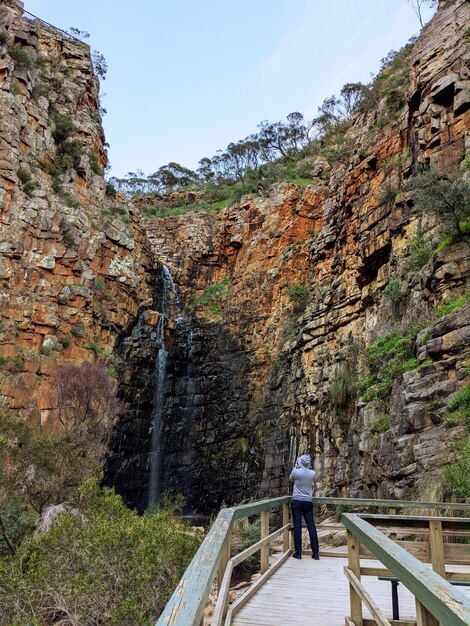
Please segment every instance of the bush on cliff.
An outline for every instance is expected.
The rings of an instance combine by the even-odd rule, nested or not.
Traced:
[[[84,484],[71,509],[60,513],[46,531],[24,541],[14,556],[0,559],[0,624],[34,624],[39,626],[58,622],[91,626],[103,625],[154,624],[202,539],[197,532],[173,517],[170,511],[161,510],[152,515],[140,516],[125,506],[119,496],[109,489],[100,489],[96,480],[91,480]]]
[[[435,214],[442,224],[446,234],[452,236],[454,241],[464,240],[468,235],[466,231],[466,224],[470,219],[470,182],[466,176],[460,172],[453,172],[449,174],[442,174],[432,167],[420,172],[408,183],[408,187],[414,191],[414,207],[420,213],[430,212]]]

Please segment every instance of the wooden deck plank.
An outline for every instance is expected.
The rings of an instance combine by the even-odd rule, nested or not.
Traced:
[[[300,560],[290,558],[285,562],[232,619],[232,626],[305,626],[345,626],[345,616],[349,614],[349,585],[342,568],[347,564],[347,559],[332,557],[324,557],[317,561],[305,556]],[[361,581],[377,605],[390,620],[392,616],[391,597],[391,586],[389,581],[381,581],[372,576],[362,576]],[[401,583],[398,588],[401,619],[413,621],[416,617],[414,597]],[[383,567],[377,560],[361,559],[361,566],[374,568]],[[447,566],[453,571],[470,571],[470,568],[461,566]],[[371,619],[369,611],[363,606],[364,619]],[[465,592],[470,596],[470,588],[465,588]]]

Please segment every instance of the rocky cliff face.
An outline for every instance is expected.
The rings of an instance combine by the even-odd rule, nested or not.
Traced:
[[[0,36],[2,56],[0,63],[0,279],[2,283],[0,319],[0,395],[2,407],[20,413],[37,423],[53,422],[56,403],[52,384],[55,367],[60,363],[92,360],[113,349],[116,338],[134,319],[140,309],[152,303],[151,277],[153,266],[147,239],[138,213],[107,194],[102,169],[107,163],[99,105],[98,80],[94,74],[88,46],[40,22],[24,18],[22,3],[10,2],[0,6]]]
[[[468,381],[468,308],[443,318],[435,312],[438,305],[451,299],[466,286],[470,270],[469,247],[465,242],[445,247],[420,269],[410,268],[410,257],[417,234],[424,232],[437,247],[439,226],[430,214],[419,214],[413,207],[410,193],[401,191],[402,181],[417,171],[419,164],[431,164],[445,172],[461,168],[469,148],[470,98],[468,75],[468,42],[464,35],[470,19],[468,2],[443,3],[414,46],[411,58],[409,95],[405,109],[393,119],[386,119],[383,101],[373,113],[356,117],[349,133],[355,146],[348,158],[333,165],[323,157],[312,161],[313,184],[303,188],[288,184],[277,185],[264,197],[245,196],[241,203],[215,217],[194,215],[149,220],[146,228],[155,251],[171,269],[186,306],[196,305],[191,325],[200,342],[194,365],[197,407],[188,426],[184,403],[175,391],[180,379],[176,371],[168,386],[165,449],[165,485],[184,489],[191,502],[213,507],[253,495],[277,494],[286,490],[291,459],[300,451],[311,450],[319,476],[319,490],[326,494],[410,498],[438,476],[451,455],[452,443],[464,437],[465,427],[442,421],[450,396]],[[412,352],[417,361],[409,371],[394,376],[391,391],[377,398],[367,394],[367,372],[360,356],[369,344],[392,329],[406,336],[413,324],[423,327]],[[185,355],[176,331],[175,364],[184,372]],[[182,460],[190,468],[191,490],[178,477]],[[211,383],[202,373],[211,364]],[[215,407],[209,393],[219,395]],[[243,365],[237,365],[237,355],[243,355]],[[235,375],[226,365],[227,359],[235,368]]]
[[[310,159],[312,185],[278,184],[261,196],[245,196],[240,203],[215,216],[195,214],[141,222],[139,212],[109,193],[99,169],[107,165],[99,114],[98,87],[86,45],[23,15],[20,2],[1,4],[2,31],[0,153],[0,277],[2,281],[0,405],[44,425],[54,423],[53,375],[56,364],[114,356],[121,394],[130,406],[117,428],[106,468],[106,481],[116,486],[130,504],[143,509],[147,503],[152,462],[152,432],[159,428],[158,470],[161,488],[184,492],[190,510],[207,512],[227,503],[285,492],[291,463],[297,453],[310,450],[319,474],[319,491],[325,494],[415,497],[422,484],[438,476],[451,451],[451,444],[465,436],[465,427],[443,421],[451,395],[468,382],[468,306],[445,315],[437,308],[466,288],[470,269],[469,246],[462,242],[443,248],[418,270],[410,262],[417,235],[424,232],[435,249],[440,228],[430,214],[419,214],[401,182],[427,162],[447,171],[460,168],[470,146],[470,95],[468,38],[463,35],[470,24],[470,4],[462,1],[444,3],[413,47],[407,105],[396,117],[387,115],[385,101],[371,112],[355,117],[347,138],[352,149],[336,161],[324,155]],[[363,356],[374,341],[391,330],[409,344],[413,360],[386,382],[367,371]],[[166,301],[162,263],[169,267],[178,293]],[[158,382],[158,359],[163,346],[168,354],[164,378]],[[165,333],[158,332],[164,314]]]

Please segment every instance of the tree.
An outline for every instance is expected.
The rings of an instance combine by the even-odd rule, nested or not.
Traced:
[[[46,506],[66,501],[86,477],[100,474],[103,457],[107,449],[108,440],[115,417],[122,411],[123,405],[116,397],[116,381],[110,377],[101,365],[86,363],[79,366],[71,365],[57,367],[55,382],[60,429],[52,432],[28,423],[16,416],[5,412],[0,413],[0,496],[16,497],[23,500],[37,512],[41,514]]]
[[[410,5],[417,16],[422,28],[424,26],[422,16],[422,10],[423,6],[427,6],[432,7],[436,6],[439,0],[407,0]]]
[[[455,237],[457,241],[465,239],[464,223],[470,221],[470,182],[465,174],[454,172],[447,175],[441,174],[433,167],[419,172],[408,184],[408,188],[414,190],[414,201],[415,209],[420,212],[432,212],[439,218],[447,234]]]
[[[97,50],[92,50],[91,56],[94,72],[103,80],[105,80],[108,69],[107,63],[105,58],[103,54]]]

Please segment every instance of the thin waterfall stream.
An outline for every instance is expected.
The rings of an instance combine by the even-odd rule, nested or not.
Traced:
[[[151,416],[151,433],[149,479],[148,488],[148,506],[156,504],[160,496],[161,490],[162,450],[162,441],[163,419],[165,399],[165,389],[168,365],[168,349],[166,343],[165,331],[166,325],[172,310],[178,314],[173,318],[177,323],[185,319],[181,315],[181,305],[171,273],[167,266],[162,264],[162,279],[163,285],[161,303],[161,313],[156,326],[153,338],[159,347],[157,353],[155,366],[154,385],[153,408]]]

